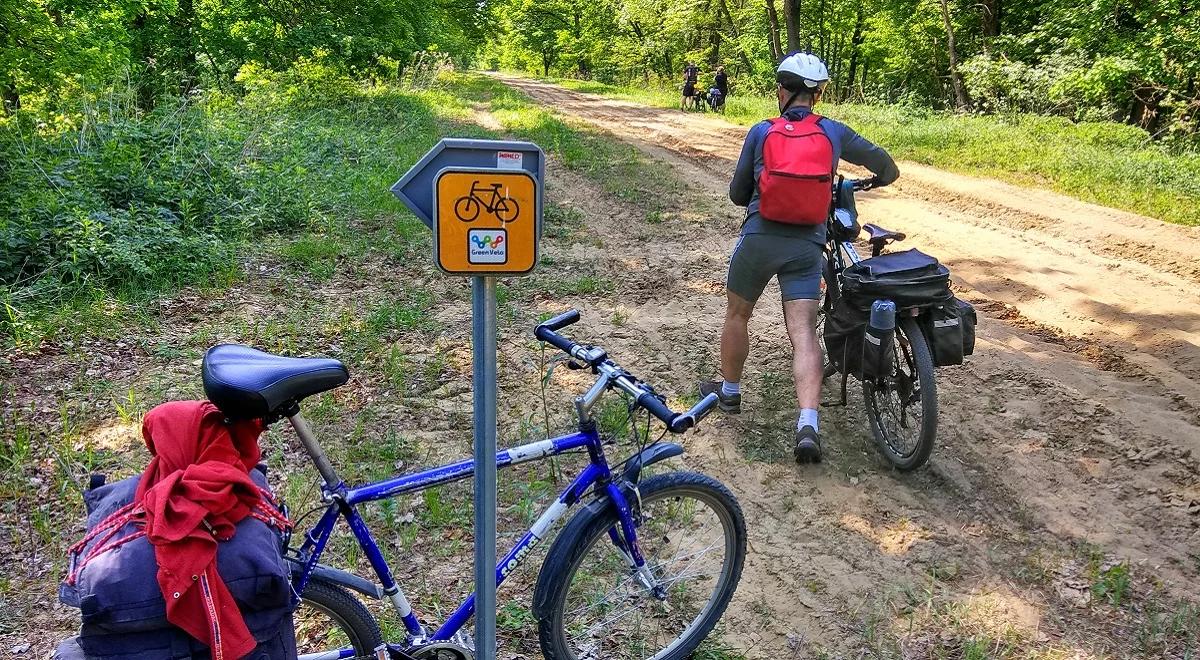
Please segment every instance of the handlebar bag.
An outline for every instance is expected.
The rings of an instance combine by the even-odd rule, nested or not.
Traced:
[[[72,549],[68,579],[59,586],[60,602],[81,609],[81,634],[63,643],[54,657],[104,660],[135,657],[152,660],[209,658],[209,648],[167,621],[165,603],[156,578],[157,570],[154,548],[141,532],[138,520],[121,517],[134,497],[141,475],[104,485],[102,475],[93,476],[94,487],[84,492],[88,533],[99,528],[106,530]],[[292,588],[289,566],[283,555],[283,531],[269,521],[270,517],[253,514],[238,523],[234,538],[217,545],[217,570],[236,601],[247,626],[259,644],[248,657],[256,660],[293,659],[297,656],[292,614],[298,600]],[[253,481],[268,494],[266,476],[260,467],[249,472]],[[274,507],[266,496],[263,504]]]
[[[894,301],[898,309],[929,306],[946,303],[952,298],[949,286],[949,270],[934,258],[915,249],[905,251],[889,253],[863,260],[842,270],[840,285],[842,297],[847,303],[861,310],[869,310],[874,300],[883,299]]]
[[[935,367],[963,364],[963,357],[973,354],[977,316],[973,307],[968,302],[952,297],[947,303],[935,305],[923,311],[919,320],[925,333],[928,338]]]

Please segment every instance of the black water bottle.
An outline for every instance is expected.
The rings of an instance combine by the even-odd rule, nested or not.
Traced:
[[[872,305],[869,322],[865,333],[863,347],[863,371],[865,379],[873,379],[886,376],[891,373],[894,354],[893,343],[896,321],[896,306],[891,300],[875,300]]]

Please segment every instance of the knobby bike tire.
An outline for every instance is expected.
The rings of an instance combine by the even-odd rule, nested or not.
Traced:
[[[329,618],[349,641],[354,650],[356,658],[370,659],[375,657],[375,649],[383,644],[383,638],[375,618],[360,600],[340,586],[318,578],[311,578],[301,595],[301,608],[311,607]],[[297,646],[300,651],[299,656],[302,660],[305,655],[301,640],[297,634]]]
[[[913,366],[921,386],[920,401],[922,416],[917,442],[911,453],[901,454],[890,444],[878,409],[874,404],[873,391],[875,386],[868,380],[863,381],[864,402],[873,436],[879,450],[890,463],[900,471],[911,471],[923,466],[928,460],[935,445],[938,419],[938,407],[934,366],[931,351],[925,336],[914,318],[907,317],[898,320],[897,329],[908,342],[913,358]],[[903,359],[903,353],[897,350],[895,359]]]
[[[723,614],[739,582],[746,554],[746,534],[744,517],[736,499],[724,485],[708,476],[695,473],[673,472],[650,477],[640,484],[641,503],[651,503],[673,497],[690,496],[702,500],[713,509],[721,523],[725,548],[721,571],[711,594],[695,620],[653,657],[663,660],[683,660],[689,657],[711,632]],[[576,514],[559,535],[548,554],[537,581],[534,600],[534,608],[538,623],[540,649],[547,660],[577,660],[565,634],[563,618],[570,587],[583,560],[596,543],[609,543],[608,532],[619,520],[615,507],[610,505],[602,508],[589,507]],[[637,508],[639,499],[630,492],[630,504]]]

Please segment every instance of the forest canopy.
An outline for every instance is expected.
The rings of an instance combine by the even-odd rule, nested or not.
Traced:
[[[460,0],[161,0],[0,0],[0,93],[8,110],[32,104],[52,109],[110,89],[114,82],[134,87],[141,107],[148,109],[159,99],[188,93],[199,88],[233,89],[238,72],[247,65],[282,71],[301,58],[322,58],[360,76],[401,67],[418,51],[436,50],[468,60],[479,42],[483,6]]]
[[[730,71],[736,92],[768,91],[774,66],[785,53],[809,49],[828,62],[833,79],[829,93],[836,99],[989,112],[1020,111],[1062,115],[1077,120],[1110,120],[1134,124],[1159,137],[1195,134],[1200,105],[1197,77],[1200,71],[1200,12],[1196,0],[695,0],[686,3],[662,0],[496,0],[489,5],[492,29],[480,56],[487,65],[622,84],[674,81],[688,60],[710,71],[723,64]]]

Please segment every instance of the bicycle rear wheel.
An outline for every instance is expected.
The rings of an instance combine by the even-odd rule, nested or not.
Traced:
[[[375,649],[384,643],[375,618],[360,601],[344,588],[314,577],[307,584],[301,595],[301,602],[293,616],[298,655],[299,660],[311,660],[350,657],[366,660],[376,658]],[[353,656],[339,654],[353,649]]]
[[[600,510],[584,509],[558,537],[539,576],[534,600],[542,652],[548,660],[623,660],[627,659],[682,660],[691,656],[721,618],[738,584],[745,557],[746,535],[743,515],[733,495],[715,479],[695,473],[669,473],[648,478],[640,486],[640,506],[635,513],[639,546],[658,588],[648,589],[631,570],[623,552],[617,550],[610,536],[619,519],[613,506]]]
[[[933,361],[926,338],[913,318],[907,317],[898,320],[894,343],[894,358],[891,374],[878,379],[863,380],[863,390],[867,413],[877,446],[886,459],[901,471],[914,470],[927,462],[935,444],[938,413]]]

